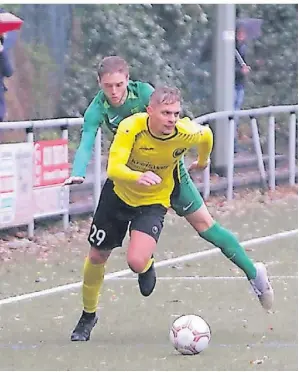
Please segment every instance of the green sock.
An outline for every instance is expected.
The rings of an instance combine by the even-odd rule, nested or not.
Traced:
[[[241,269],[246,275],[249,280],[256,278],[256,269],[251,259],[249,258],[244,249],[240,244],[235,236],[228,230],[224,228],[217,222],[207,230],[198,234],[203,238],[217,247],[219,247],[224,255]]]

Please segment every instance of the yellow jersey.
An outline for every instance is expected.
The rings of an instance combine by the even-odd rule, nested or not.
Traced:
[[[156,204],[161,204],[167,208],[170,206],[170,197],[174,187],[174,170],[178,165],[180,158],[191,148],[196,146],[198,151],[198,163],[202,166],[206,165],[212,150],[213,142],[213,134],[209,127],[199,125],[193,122],[188,118],[182,118],[177,121],[174,133],[170,135],[161,137],[157,137],[151,133],[148,124],[148,114],[144,113],[138,113],[125,119],[120,123],[110,149],[108,161],[107,173],[108,177],[114,182],[114,192],[127,204],[134,207],[138,206]],[[158,175],[162,180],[160,184],[148,186],[138,184],[137,181],[142,174],[147,171],[151,171]]]

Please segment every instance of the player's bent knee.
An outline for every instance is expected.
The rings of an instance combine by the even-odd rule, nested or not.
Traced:
[[[132,271],[136,273],[140,273],[144,271],[152,255],[155,250],[157,244],[155,238],[147,233],[137,230],[131,230],[131,236],[130,243],[127,250],[127,262]]]
[[[104,264],[108,259],[111,253],[111,251],[110,250],[106,251],[101,251],[93,247],[91,247],[89,254],[89,258],[91,263],[94,264]]]
[[[135,256],[129,256],[127,257],[127,261],[128,265],[133,272],[138,273],[142,273],[145,268],[147,264],[148,260],[148,259],[140,257],[133,255]]]
[[[209,212],[205,204],[204,204],[196,211],[184,217],[187,219],[187,220],[197,232],[201,232],[205,231],[211,227],[215,222],[215,221]]]

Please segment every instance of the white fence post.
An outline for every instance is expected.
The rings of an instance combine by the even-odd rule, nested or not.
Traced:
[[[233,199],[233,192],[234,176],[233,178],[234,172],[234,147],[235,127],[235,122],[233,117],[229,117],[228,129],[229,133],[228,140],[228,149],[227,170],[227,200],[229,201]]]
[[[255,150],[257,156],[259,172],[260,172],[262,184],[263,188],[266,189],[267,187],[267,178],[263,159],[263,155],[260,140],[258,128],[257,123],[257,121],[255,117],[251,117],[251,127]]]
[[[63,204],[65,203],[66,197],[67,199],[67,209],[63,214],[63,227],[64,231],[67,231],[69,227],[69,186],[66,187],[62,186],[62,198]],[[68,125],[67,125],[61,127],[62,131],[62,139],[67,140],[68,140]],[[67,120],[67,124],[68,124],[68,118]],[[65,209],[65,205],[64,205],[64,209]],[[67,196],[66,194],[67,192]]]
[[[34,137],[33,126],[30,127],[26,129],[27,137],[27,142],[32,143],[34,147]],[[35,223],[33,218],[32,222],[29,223],[28,226],[27,230],[28,238],[33,238],[34,234]],[[33,148],[33,157],[35,160],[35,151]],[[34,185],[35,176],[35,172],[33,175],[33,183]],[[35,168],[36,167],[32,168],[35,169]]]
[[[96,136],[95,147],[95,152],[94,173],[94,211],[97,207],[97,206],[101,192],[101,180],[102,176],[101,167],[102,156],[101,145],[101,130],[99,127],[99,129]]]
[[[289,119],[289,183],[291,186],[295,185],[296,165],[296,117],[295,113],[292,112]]]
[[[268,127],[268,151],[269,161],[268,165],[269,165],[268,173],[269,187],[271,191],[275,190],[276,183],[275,182],[275,118],[273,114],[270,114],[269,118]]]
[[[204,183],[203,196],[204,200],[207,200],[210,195],[210,162],[209,164],[205,170],[204,169],[203,176],[203,185]]]

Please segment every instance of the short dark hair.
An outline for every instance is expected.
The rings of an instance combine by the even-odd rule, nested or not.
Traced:
[[[109,73],[109,74],[118,72],[121,73],[125,73],[127,76],[129,73],[129,67],[127,62],[122,58],[118,56],[108,56],[103,59],[99,64],[98,69],[98,76],[101,80],[104,74]]]

